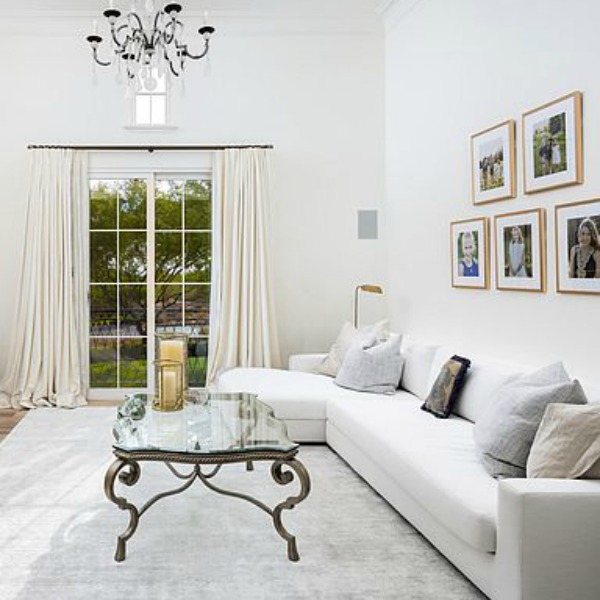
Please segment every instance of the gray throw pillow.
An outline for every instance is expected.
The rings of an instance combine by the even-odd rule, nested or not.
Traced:
[[[377,344],[374,337],[364,343],[353,345],[347,352],[341,367],[334,382],[339,386],[359,391],[386,394],[393,394],[397,390],[402,373],[403,359],[400,352],[401,336],[393,336],[390,340]]]
[[[587,400],[581,386],[577,380],[571,381],[562,364],[556,363],[534,372],[524,375],[500,388],[494,400],[488,409],[476,423],[474,427],[474,438],[476,447],[485,468],[494,477],[525,477],[527,460],[538,428],[543,417],[547,405],[555,403],[578,404],[586,404]]]

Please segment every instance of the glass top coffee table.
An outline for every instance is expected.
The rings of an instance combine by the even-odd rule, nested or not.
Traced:
[[[108,498],[122,510],[129,511],[130,519],[127,529],[118,537],[115,561],[125,560],[127,542],[135,533],[141,516],[160,499],[183,492],[197,480],[215,492],[248,501],[269,514],[278,533],[287,543],[288,558],[293,561],[299,560],[295,537],[286,530],[282,522],[281,514],[284,509],[291,509],[307,497],[310,491],[310,477],[305,467],[297,458],[298,446],[288,438],[285,424],[274,416],[272,409],[252,394],[242,393],[227,394],[197,391],[187,394],[183,410],[172,412],[159,412],[152,408],[153,396],[142,394],[131,395],[119,409],[113,429],[114,438],[113,451],[116,458],[107,471],[105,478],[105,492]],[[253,462],[271,461],[271,475],[278,484],[285,485],[293,481],[297,475],[300,486],[299,492],[271,508],[251,496],[219,487],[211,481],[225,464],[246,463],[246,471],[253,471]],[[156,495],[139,508],[115,492],[116,480],[127,486],[134,486],[140,478],[143,461],[163,462],[176,478],[183,481],[179,486]]]

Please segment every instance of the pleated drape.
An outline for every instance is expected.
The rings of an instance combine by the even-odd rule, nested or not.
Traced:
[[[0,384],[0,407],[31,408],[42,406],[74,407],[86,404],[86,387],[88,367],[87,251],[88,245],[87,201],[88,197],[87,158],[86,153],[62,149],[33,149],[30,157],[27,220],[15,319],[6,374]]]
[[[270,179],[269,150],[251,148],[246,149],[227,149],[216,153],[213,174],[213,246],[209,349],[207,373],[207,383],[213,383],[220,372],[236,366],[279,367],[279,348],[269,262],[269,221]]]

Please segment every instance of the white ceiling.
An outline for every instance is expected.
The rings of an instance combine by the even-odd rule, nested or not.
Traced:
[[[296,16],[327,17],[342,16],[346,18],[372,17],[382,7],[388,4],[390,0],[179,0],[183,7],[184,12],[195,12],[207,10],[216,14],[235,13],[266,15],[277,17],[292,17]],[[54,12],[63,14],[101,13],[108,5],[108,0],[22,0],[18,3],[13,0],[0,0],[0,13],[4,16],[28,13],[43,13],[47,15]],[[115,7],[122,9],[131,7],[131,0],[115,0]],[[142,5],[146,0],[138,0],[138,6]],[[161,0],[155,1],[155,6],[160,6]],[[163,4],[168,2],[162,0]]]

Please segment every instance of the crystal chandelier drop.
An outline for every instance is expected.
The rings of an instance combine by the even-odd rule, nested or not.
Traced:
[[[129,82],[138,82],[141,77],[147,90],[152,88],[152,83],[156,84],[153,73],[161,77],[165,74],[178,77],[183,73],[187,59],[198,60],[208,55],[210,39],[215,30],[212,26],[204,25],[197,30],[205,44],[198,54],[194,54],[183,40],[184,24],[178,19],[183,7],[177,3],[169,3],[155,13],[153,0],[145,0],[145,14],[138,14],[136,0],[132,0],[131,11],[124,16],[114,5],[114,0],[109,0],[109,6],[103,13],[110,27],[110,37],[115,59],[104,61],[98,57],[98,49],[103,39],[98,33],[97,21],[94,21],[94,32],[86,38],[92,48],[93,61],[102,66],[109,66],[117,63],[120,72],[123,66]]]

